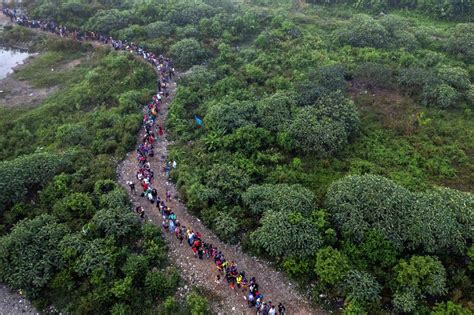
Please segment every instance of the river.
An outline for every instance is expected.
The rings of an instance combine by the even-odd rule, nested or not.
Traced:
[[[13,72],[13,68],[19,64],[23,63],[24,60],[30,55],[28,52],[21,50],[0,47],[0,80],[6,77],[9,73]]]

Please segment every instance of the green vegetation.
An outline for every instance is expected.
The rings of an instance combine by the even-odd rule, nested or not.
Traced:
[[[141,119],[140,108],[153,92],[154,73],[149,67],[131,56],[113,53],[99,49],[93,52],[86,46],[64,40],[50,40],[44,48],[48,50],[16,75],[19,79],[28,81],[37,86],[61,86],[60,90],[45,100],[39,107],[23,109],[2,109],[0,121],[1,137],[0,187],[2,191],[0,205],[2,235],[0,239],[0,279],[13,288],[21,288],[41,309],[52,304],[62,311],[82,314],[147,312],[174,295],[179,279],[178,272],[167,264],[165,245],[159,229],[149,224],[143,225],[130,209],[127,193],[114,182],[117,159],[133,148]],[[79,67],[61,70],[62,65],[78,58],[82,61]],[[60,68],[53,73],[51,67]]]
[[[426,314],[473,312],[474,306],[473,230],[474,136],[473,122],[474,89],[472,4],[468,1],[285,1],[255,0],[236,6],[226,1],[95,1],[55,2],[46,0],[25,2],[34,16],[109,34],[122,39],[139,42],[156,53],[172,55],[183,75],[170,110],[168,124],[175,142],[169,156],[179,164],[172,174],[189,208],[224,240],[241,244],[247,250],[271,259],[312,292],[315,302],[326,303],[319,296],[345,297],[345,314],[375,314],[385,311]],[[7,194],[3,217],[4,231],[0,249],[8,252],[0,263],[17,265],[9,277],[0,274],[10,285],[27,287],[31,295],[65,308],[76,307],[86,313],[111,309],[116,313],[146,310],[152,303],[151,296],[158,295],[164,313],[173,313],[177,306],[170,296],[176,282],[174,271],[154,273],[147,257],[154,255],[156,264],[165,263],[161,244],[136,243],[141,236],[130,235],[130,228],[141,230],[125,212],[120,190],[102,191],[107,185],[99,180],[114,179],[114,165],[109,156],[120,156],[132,147],[138,126],[137,105],[145,100],[154,81],[151,71],[133,59],[99,50],[91,65],[83,64],[84,78],[64,80],[69,75],[36,81],[37,85],[64,82],[69,89],[50,98],[37,109],[2,112],[0,123],[0,157],[14,163],[40,146],[48,153],[66,152],[77,159],[72,168],[50,180],[49,173],[62,172],[61,165],[52,165],[43,181],[15,178],[40,194]],[[40,263],[28,272],[28,279],[18,275],[25,260],[44,250],[54,265]],[[201,298],[190,295],[186,302],[191,313],[204,313],[208,306]],[[32,241],[28,230],[37,230],[57,245],[46,248]],[[137,307],[132,293],[143,285],[149,299]],[[15,242],[31,243],[32,251],[24,259]],[[202,128],[195,125],[195,114],[204,119]],[[105,266],[114,266],[112,274],[104,274]],[[119,228],[109,229],[108,222],[117,222]],[[147,269],[137,274],[131,265]],[[70,238],[58,239],[64,231]],[[65,251],[64,244],[75,243]]]

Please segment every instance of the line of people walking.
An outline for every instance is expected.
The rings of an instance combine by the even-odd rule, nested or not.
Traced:
[[[257,315],[286,315],[286,309],[281,302],[277,306],[270,301],[266,302],[255,277],[249,277],[244,270],[239,270],[236,262],[227,260],[224,253],[215,246],[205,241],[200,233],[189,227],[183,226],[169,205],[172,199],[171,192],[167,190],[164,198],[158,195],[158,191],[154,185],[155,174],[151,167],[149,159],[155,157],[154,146],[157,141],[164,140],[164,132],[163,127],[156,124],[157,118],[160,113],[164,98],[168,99],[170,94],[169,89],[170,84],[175,74],[172,59],[146,51],[141,45],[116,39],[106,35],[93,32],[85,32],[78,30],[70,30],[65,26],[49,21],[30,20],[25,14],[18,14],[15,9],[3,8],[2,13],[9,17],[12,22],[25,27],[35,28],[54,33],[62,37],[69,37],[77,41],[94,40],[105,44],[109,44],[116,50],[128,51],[145,59],[155,68],[158,75],[158,83],[157,90],[151,101],[143,107],[143,120],[144,136],[136,151],[136,157],[138,164],[138,169],[136,173],[136,179],[142,188],[141,197],[145,198],[150,204],[154,204],[162,216],[162,226],[165,232],[174,233],[180,245],[184,244],[185,239],[193,254],[196,259],[207,259],[214,262],[217,273],[215,281],[218,285],[225,281],[230,289],[242,293],[250,308],[254,308]],[[171,170],[177,166],[176,161],[167,161],[163,171],[169,179]],[[141,205],[136,207],[135,211],[141,218],[145,218],[145,209]],[[133,181],[127,181],[132,194],[137,194],[137,188]],[[165,163],[166,157],[160,156],[160,162]]]

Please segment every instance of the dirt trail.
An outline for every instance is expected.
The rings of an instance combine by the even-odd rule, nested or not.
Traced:
[[[277,271],[267,262],[243,253],[239,246],[226,244],[222,242],[194,216],[189,213],[179,197],[179,193],[173,183],[169,182],[163,171],[164,159],[168,154],[167,147],[169,142],[165,139],[160,139],[155,148],[155,156],[149,159],[152,169],[155,173],[154,187],[158,190],[159,196],[164,198],[167,190],[172,192],[172,201],[167,203],[176,214],[181,224],[201,233],[205,242],[211,243],[224,253],[227,260],[236,262],[239,269],[245,271],[248,277],[255,276],[266,301],[272,301],[275,306],[280,302],[285,305],[288,314],[326,314],[321,310],[312,308],[305,297],[298,292],[294,284],[283,275]],[[212,259],[200,260],[194,257],[190,248],[185,242],[181,246],[173,233],[165,232],[165,236],[170,248],[169,254],[173,262],[180,270],[182,275],[188,284],[204,288],[211,297],[210,301],[214,312],[222,314],[255,314],[255,310],[248,307],[243,293],[239,290],[231,290],[225,281],[219,284],[215,283],[217,271]],[[117,169],[120,183],[128,190],[126,182],[130,180],[136,182],[135,174],[138,168],[135,151],[128,153],[126,158]],[[130,194],[131,199],[135,207],[141,204],[145,209],[148,220],[161,227],[162,220],[158,209],[142,197]],[[164,126],[171,100],[175,93],[177,83],[173,82],[171,86],[171,94],[169,99],[165,101],[157,120],[158,126]],[[138,135],[138,142],[144,137],[144,130]]]

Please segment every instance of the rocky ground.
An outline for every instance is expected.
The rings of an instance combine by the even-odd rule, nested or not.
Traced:
[[[244,253],[238,245],[230,245],[222,242],[208,229],[204,226],[200,220],[188,212],[181,200],[174,184],[169,181],[163,171],[165,158],[167,153],[168,140],[162,140],[155,146],[155,157],[151,159],[151,166],[155,173],[155,180],[154,185],[163,199],[167,191],[171,191],[173,198],[170,205],[181,224],[201,233],[204,240],[218,247],[225,255],[226,259],[236,261],[239,270],[244,270],[248,276],[255,276],[266,301],[271,301],[277,305],[281,302],[286,306],[288,314],[325,314],[322,310],[312,307],[304,296],[295,288],[295,284],[274,268],[270,263]],[[248,308],[245,298],[245,294],[238,290],[231,290],[225,281],[220,283],[215,283],[217,271],[212,259],[200,260],[194,257],[190,247],[185,243],[180,245],[174,234],[166,232],[165,236],[170,248],[169,254],[172,261],[179,269],[186,284],[179,290],[182,296],[193,286],[201,288],[207,294],[214,312],[222,314],[254,314],[254,310]],[[135,174],[138,168],[135,151],[128,154],[126,159],[119,165],[118,174],[120,183],[128,190],[126,182],[130,180],[136,182]],[[160,226],[162,222],[158,209],[140,196],[131,195],[131,200],[134,206],[142,205],[145,209],[148,220]],[[164,126],[170,100],[167,100],[162,107],[162,111],[157,121],[157,125]],[[137,139],[142,139],[143,133],[142,131]],[[172,96],[176,87],[173,82]],[[140,190],[138,183],[136,190]]]
[[[0,284],[0,315],[9,315],[32,314],[40,314],[31,304],[26,298],[19,294],[10,290],[10,289],[3,284]]]

